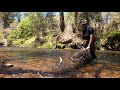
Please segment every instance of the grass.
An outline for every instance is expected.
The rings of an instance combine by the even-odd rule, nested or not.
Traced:
[[[22,39],[18,39],[12,42],[14,43],[12,44],[16,45],[20,45],[25,41]]]
[[[30,43],[35,40],[35,37],[31,37],[30,39],[26,40],[22,38],[23,39],[18,39],[13,41],[13,44],[16,45],[21,45],[25,47],[30,47]]]
[[[40,48],[45,48],[50,49],[54,48],[54,47],[49,40],[48,42],[47,42],[41,46],[37,47]]]
[[[0,31],[0,39],[2,39],[3,35]]]
[[[23,44],[23,46],[27,47],[31,47],[30,44],[30,43],[34,41],[36,37],[31,37],[30,39],[26,40]]]

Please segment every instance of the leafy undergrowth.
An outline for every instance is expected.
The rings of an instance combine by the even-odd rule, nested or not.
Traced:
[[[120,50],[120,32],[112,31],[114,32],[112,32],[105,37],[103,37],[107,39],[106,40],[104,46],[106,49],[111,50]]]

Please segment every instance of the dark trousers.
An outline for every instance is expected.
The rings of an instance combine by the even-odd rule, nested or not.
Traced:
[[[90,54],[92,58],[96,58],[95,51],[96,50],[95,46],[95,42],[93,42],[90,47]],[[86,41],[86,43],[84,45],[85,48],[88,46],[89,42],[90,41]]]

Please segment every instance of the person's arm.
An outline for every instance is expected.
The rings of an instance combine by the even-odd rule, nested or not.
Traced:
[[[94,38],[94,34],[91,34],[90,37],[89,43],[87,47],[86,48],[86,49],[90,49],[90,47],[92,43]]]
[[[90,35],[90,38],[88,46],[87,45],[86,49],[90,49],[90,47],[92,43],[94,40],[94,29],[92,27],[88,27],[88,31]]]

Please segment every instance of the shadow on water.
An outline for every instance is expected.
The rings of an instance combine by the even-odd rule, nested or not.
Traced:
[[[67,68],[63,68],[60,72],[52,72],[39,70],[35,70],[31,69],[27,70],[26,68],[26,70],[21,68],[17,69],[11,69],[5,68],[0,70],[0,74],[9,75],[21,74],[22,72],[22,74],[29,73],[36,75],[40,76],[39,77],[39,78],[50,77],[55,77],[53,78],[57,77],[57,78],[61,77],[65,78],[63,77],[73,78],[71,77],[76,77],[76,75],[79,71],[80,68],[83,68],[83,65],[82,67],[78,66],[75,66],[75,68],[70,68],[72,69]],[[22,77],[21,75],[20,77]]]

